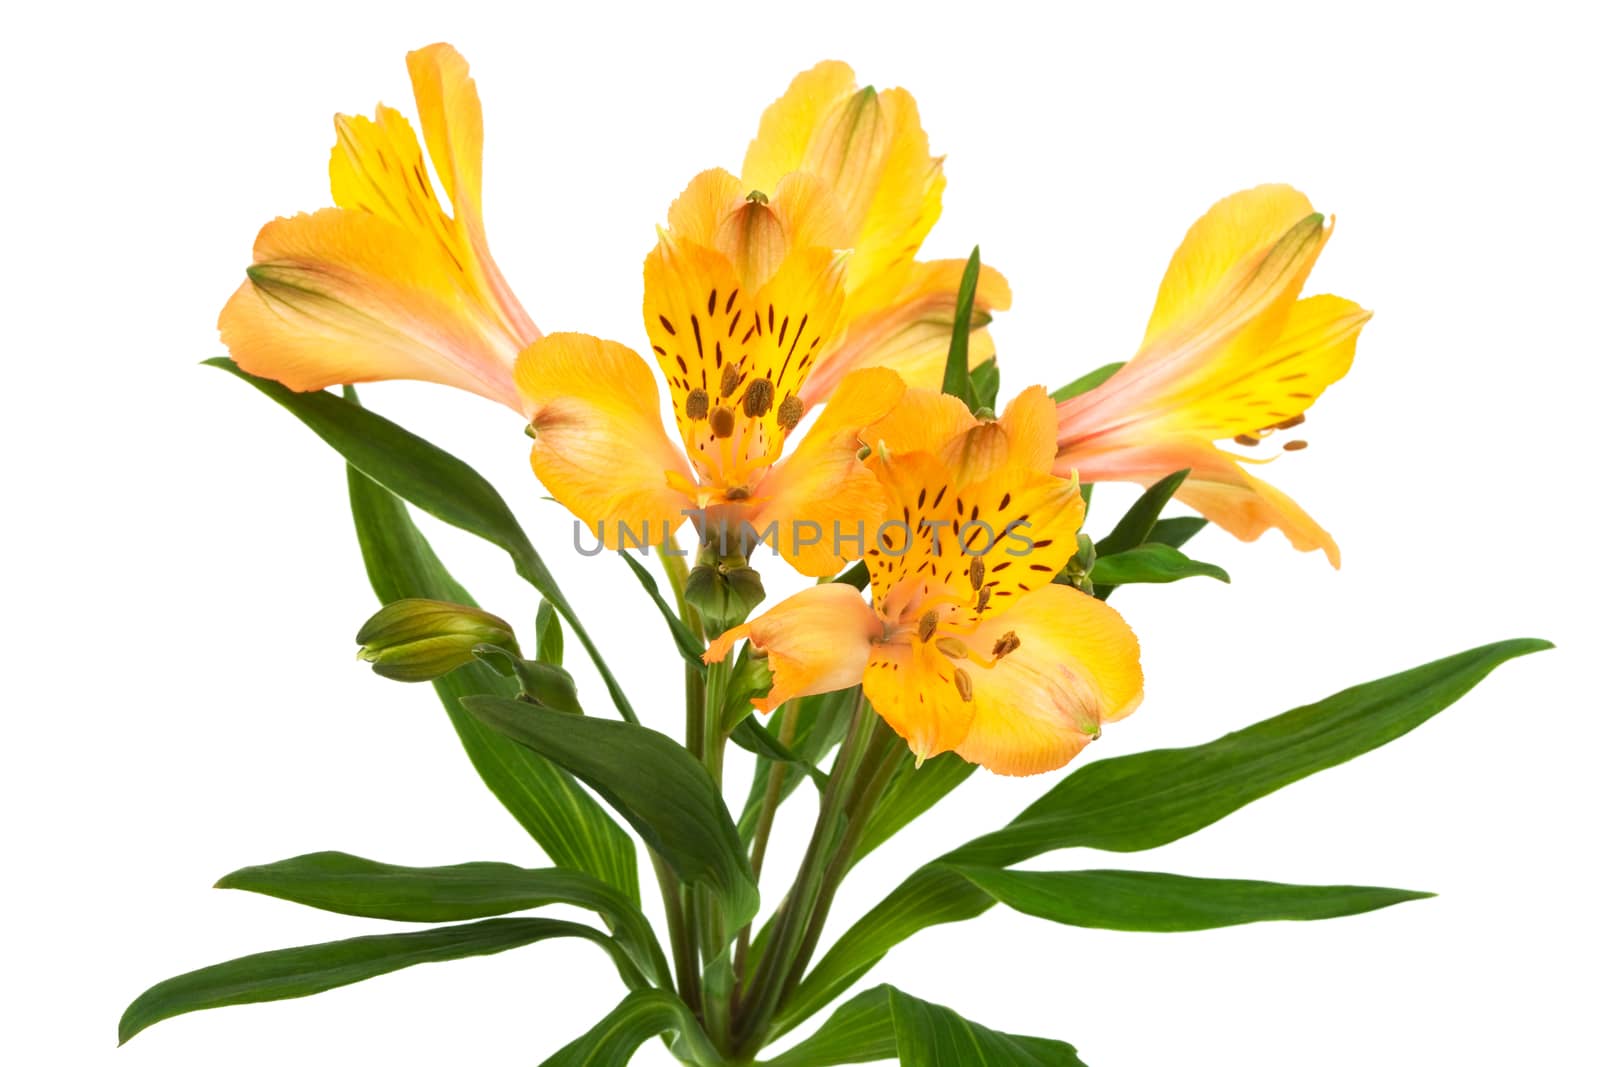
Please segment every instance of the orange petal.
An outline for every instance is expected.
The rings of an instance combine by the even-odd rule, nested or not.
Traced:
[[[864,554],[883,508],[883,495],[874,473],[859,459],[863,428],[892,410],[904,394],[904,384],[891,372],[880,368],[861,371],[847,378],[794,450],[767,475],[755,493],[760,502],[754,526],[759,530],[776,523],[777,548],[800,573],[819,578],[837,573],[847,561]],[[801,545],[815,533],[817,543]]]
[[[1143,682],[1137,639],[1118,613],[1104,603],[1067,586],[1045,584],[982,625],[971,638],[974,653],[986,656],[1010,644],[1015,646],[987,668],[973,661],[969,667],[975,712],[968,731],[955,750],[964,758],[1002,774],[1025,775],[1058,769],[1100,733],[1100,725],[1131,714],[1142,698]]]
[[[596,537],[610,548],[660,543],[685,519],[684,511],[696,505],[683,489],[692,484],[687,463],[661,427],[657,384],[646,362],[625,346],[578,333],[556,333],[532,344],[516,362],[516,384],[526,406],[535,435],[531,458],[536,475],[554,497],[587,524]]]
[[[909,644],[880,645],[874,648],[862,686],[876,713],[907,742],[918,762],[958,748],[970,731],[977,709],[976,704],[963,698],[954,678],[955,666],[929,644],[914,640]]]
[[[883,366],[895,370],[914,388],[940,389],[951,339],[959,281],[965,266],[965,260],[946,260],[915,264],[902,289],[875,306],[867,306],[853,293],[846,304],[847,331],[841,344],[825,358],[808,381],[802,394],[808,403],[822,401],[848,371],[867,366]],[[971,325],[968,354],[969,367],[976,367],[994,357],[994,344],[987,328],[994,312],[1007,309],[1012,301],[1009,286],[1001,273],[986,265],[981,269]]]
[[[218,324],[224,342],[241,368],[301,391],[383,379],[406,378],[457,386],[521,410],[510,375],[516,354],[512,339],[474,318],[450,269],[433,248],[419,246],[403,228],[377,215],[337,208],[267,223],[258,236],[248,279],[223,308]]]
[[[726,632],[713,641],[704,656],[707,663],[723,661],[737,640],[748,638],[753,647],[768,654],[773,683],[767,695],[752,702],[761,711],[771,711],[789,699],[847,688],[861,683],[874,639],[882,635],[882,624],[853,587],[842,583],[823,583],[789,597],[751,621]]]

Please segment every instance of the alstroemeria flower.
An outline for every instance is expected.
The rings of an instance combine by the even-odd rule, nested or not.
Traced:
[[[768,655],[774,684],[756,706],[769,711],[790,698],[861,684],[873,707],[908,743],[919,760],[947,751],[1003,774],[1033,774],[1061,767],[1099,734],[1101,725],[1133,712],[1144,688],[1137,641],[1123,619],[1103,602],[1052,579],[1075,553],[1084,507],[1076,480],[1053,475],[1055,406],[1040,387],[1019,395],[998,421],[978,421],[956,399],[923,390],[910,390],[892,414],[863,433],[880,448],[872,463],[886,498],[876,545],[866,552],[873,596],[869,607],[850,586],[831,582],[805,590],[715,640],[705,658],[722,660],[743,637]]]
[[[669,227],[645,262],[644,319],[654,353],[668,383],[682,450],[672,443],[661,425],[656,382],[644,360],[623,345],[580,334],[554,334],[530,346],[517,361],[516,377],[535,438],[531,464],[544,486],[611,548],[638,541],[641,530],[656,544],[690,513],[703,513],[708,528],[772,532],[778,550],[802,572],[816,577],[835,573],[845,562],[831,533],[835,522],[852,527],[879,505],[875,478],[858,458],[860,429],[889,412],[905,390],[900,378],[884,368],[869,368],[846,377],[789,458],[779,460],[804,411],[799,395],[818,355],[833,340],[843,299],[844,256],[836,252],[839,224],[825,190],[804,174],[789,175],[767,195],[751,196],[727,172],[709,171],[698,176],[670,208]]]
[[[1332,229],[1304,195],[1286,185],[1266,185],[1232,195],[1216,204],[1193,226],[1172,259],[1139,353],[1102,385],[1060,404],[1057,472],[1076,470],[1084,481],[1132,481],[1147,485],[1179,469],[1192,470],[1177,497],[1242,540],[1253,540],[1270,527],[1279,527],[1298,550],[1322,549],[1336,567],[1340,556],[1333,538],[1285,494],[1247,472],[1242,465],[1267,461],[1217,447],[1222,440],[1249,447],[1300,424],[1311,403],[1351,368],[1358,334],[1371,313],[1352,302],[1329,294],[1300,299],[1301,290]],[[1305,442],[1291,439],[1282,450],[1297,451]]]
[[[334,207],[269,222],[258,234],[248,278],[228,302],[218,320],[222,338],[240,367],[300,391],[382,379],[415,379],[456,386],[522,410],[511,377],[518,352],[542,335],[512,293],[489,254],[481,212],[482,115],[478,96],[464,59],[449,45],[437,44],[408,54],[407,61],[427,149],[449,203],[448,209],[432,185],[415,132],[401,113],[380,105],[374,118],[335,116],[337,139],[329,165]]]
[[[746,189],[770,193],[790,174],[804,173],[818,180],[836,203],[843,227],[838,246],[853,250],[845,269],[845,298],[838,345],[824,354],[800,393],[807,405],[826,399],[850,370],[868,366],[889,366],[914,387],[938,388],[950,340],[957,292],[965,261],[915,262],[916,253],[939,215],[945,181],[941,158],[932,158],[913,97],[903,89],[857,88],[853,71],[844,62],[826,61],[796,77],[785,94],[763,113],[757,136],[748,148],[741,176]],[[983,267],[973,314],[969,359],[974,367],[993,357],[995,348],[986,328],[993,312],[1010,306],[1010,289],[998,271]]]

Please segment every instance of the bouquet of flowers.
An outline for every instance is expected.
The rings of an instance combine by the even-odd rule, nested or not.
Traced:
[[[309,995],[424,962],[495,953],[562,936],[589,940],[613,960],[622,986],[615,1008],[544,1063],[622,1064],[657,1037],[683,1064],[809,1067],[849,1063],[1070,1065],[1083,1062],[1061,1037],[1004,1034],[888,984],[848,993],[903,939],[1000,905],[1046,921],[1118,930],[1169,931],[1357,914],[1428,895],[1379,887],[1295,885],[1111,869],[1019,870],[1024,861],[1065,848],[1146,851],[1187,836],[1285,785],[1385,744],[1447,707],[1504,661],[1548,646],[1531,638],[1491,644],[1355,687],[1202,745],[1099,760],[1068,775],[1009,823],[930,859],[842,931],[828,926],[838,888],[859,861],[977,773],[1055,773],[1142,701],[1140,644],[1108,599],[1122,585],[1228,575],[1185,550],[1208,523],[1247,541],[1272,528],[1338,566],[1335,540],[1250,465],[1301,449],[1308,408],[1350,368],[1367,310],[1341,297],[1303,293],[1332,225],[1293,187],[1268,184],[1225,197],[1196,221],[1172,258],[1139,350],[1053,391],[1029,385],[1001,405],[991,319],[1011,303],[1006,279],[979,259],[918,261],[946,182],[909,92],[859,87],[849,66],[827,61],[799,75],[762,117],[739,174],[706,169],[673,202],[643,267],[643,328],[652,356],[584,333],[541,334],[490,255],[481,207],[483,118],[464,58],[442,43],[408,55],[420,132],[396,110],[338,119],[330,169],[334,207],[268,222],[219,326],[230,356],[209,361],[279,403],[344,457],[357,536],[380,609],[358,628],[359,655],[383,679],[432,683],[473,767],[550,860],[542,869],[479,861],[426,869],[324,851],[233,871],[218,884],[352,916],[419,924],[417,929],[264,952],[167,979],[138,996],[120,1022],[123,1041],[158,1021],[200,1009]],[[631,568],[682,663],[683,738],[646,727],[591,634],[498,491],[460,459],[361,405],[353,386],[390,378],[461,387],[517,412],[538,484]],[[524,582],[479,607],[414,525],[413,507],[502,548]],[[791,885],[760,884],[770,840],[788,798],[815,789],[818,814]],[[1094,484],[1136,482],[1144,492],[1116,519],[1087,518]],[[761,568],[790,568],[816,583],[769,604]],[[730,742],[755,762],[747,797],[724,795]],[[574,653],[592,661],[606,692],[579,692],[563,662]],[[640,866],[656,880],[666,927],[656,931],[641,906]],[[586,909],[592,923],[524,914],[553,904]],[[674,426],[663,425],[660,379],[665,380]]]

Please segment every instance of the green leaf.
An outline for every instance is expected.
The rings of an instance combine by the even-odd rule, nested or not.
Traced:
[[[864,563],[858,561],[833,578],[821,580],[848,584],[859,590],[866,590],[870,580],[868,571]]]
[[[1005,868],[1048,851],[1076,846],[1123,852],[1155,848],[1194,833],[1259,798],[1310,775],[1345,762],[1403,736],[1463,696],[1501,663],[1552,646],[1538,639],[1517,639],[1484,646],[1346,690],[1199,746],[1146,752],[1087,764],[1065,778],[1005,828],[974,840],[918,870],[844,934],[801,984],[779,1018],[780,1031],[788,1029],[828,1003],[904,939],[929,926],[973,918],[990,908],[994,900],[955,868]]]
[[[626,551],[618,552],[654,603],[667,624],[680,655],[686,662],[700,673],[705,673],[706,666],[702,659],[705,648],[704,644],[694,635],[662,596],[655,578],[636,560]]]
[[[248,374],[226,356],[203,361],[251,384],[296,417],[343,456],[350,465],[391,492],[445,522],[476,535],[505,550],[519,573],[560,613],[589,654],[622,717],[636,722],[632,707],[551,574],[499,493],[474,469],[456,457],[356,403],[351,390],[345,399],[326,391],[297,393],[274,381]]]
[[[1176,516],[1158,520],[1147,537],[1147,543],[1165,544],[1173,548],[1181,548],[1208,524],[1207,520],[1198,516]]]
[[[640,900],[634,841],[570,775],[539,755],[499,735],[464,710],[460,702],[463,697],[484,694],[514,697],[518,684],[481,663],[465,666],[432,683],[474,768],[490,790],[558,866],[584,871],[621,891],[632,902]],[[387,603],[410,597],[424,597],[473,604],[472,598],[447,571],[398,498],[353,467],[348,472],[351,509],[369,580],[380,601]]]
[[[971,408],[975,407],[974,387],[968,367],[970,334],[975,298],[981,267],[979,249],[975,246],[968,260],[959,285],[950,344],[944,369],[942,392],[958,397]]]
[[[119,1023],[119,1044],[155,1023],[184,1013],[219,1007],[308,996],[418,964],[491,954],[554,937],[578,937],[595,942],[626,964],[611,938],[581,924],[540,918],[504,918],[414,932],[371,936],[259,953],[183,974],[152,986],[129,1006]]]
[[[1087,392],[1106,381],[1123,366],[1125,362],[1113,362],[1100,367],[1057,389],[1051,393],[1051,398],[1058,403]]]
[[[1128,551],[1145,543],[1154,529],[1161,512],[1189,474],[1189,470],[1185,469],[1168,475],[1150,486],[1135,502],[1107,536],[1095,543],[1097,557],[1111,556]]]
[[[900,757],[902,766],[869,817],[852,859],[853,865],[932,807],[971,776],[977,767],[952,752],[933,757],[918,768],[910,750],[906,747]]]
[[[794,733],[788,747],[797,758],[818,767],[828,752],[842,741],[847,728],[858,690],[853,688],[805,697],[788,703],[773,713],[768,732],[774,736],[781,732],[782,720],[789,715],[797,716]],[[747,799],[738,822],[741,839],[748,845],[753,836],[773,764],[771,760],[758,758]],[[803,780],[801,775],[785,774],[778,793],[779,804],[786,799]]]
[[[974,394],[975,409],[987,408],[992,411],[996,410],[1000,378],[997,359],[991,358],[975,368],[970,369],[971,381]]]
[[[604,797],[686,884],[705,884],[722,900],[731,930],[737,930],[755,914],[760,900],[742,843],[717,787],[703,765],[672,739],[648,728],[622,722],[551,713],[513,699],[488,695],[465,698],[463,705],[483,723],[562,766]]]
[[[1097,595],[1103,599],[1117,585],[1141,583],[1167,583],[1194,576],[1207,576],[1226,583],[1230,581],[1228,573],[1218,566],[1192,559],[1177,549],[1161,543],[1147,543],[1110,556],[1098,556],[1091,574]]]
[[[1125,931],[1176,932],[1203,930],[1262,921],[1328,919],[1367,912],[1400,903],[1431,897],[1430,893],[1374,887],[1293,885],[1259,881],[1197,878],[1143,871],[1099,870],[1044,872],[962,867],[959,872],[999,903],[1034,917],[1075,926]]]
[[[541,1067],[626,1067],[642,1044],[662,1033],[674,1033],[692,1061],[709,1067],[720,1067],[724,1062],[702,1030],[692,1011],[673,994],[664,990],[638,990],[628,995],[616,1008],[584,1035],[543,1061]]]
[[[1060,1041],[1001,1033],[971,1022],[948,1008],[917,999],[890,987],[888,997],[901,1063],[919,1065],[985,1065],[989,1067],[1084,1067],[1072,1046]]]
[[[879,985],[857,995],[837,1008],[814,1034],[785,1052],[764,1063],[761,1067],[836,1067],[847,1064],[866,1063],[898,1059],[898,1047],[889,1002],[889,985]]]
[[[558,668],[563,665],[564,645],[560,619],[548,600],[541,599],[536,616],[536,649],[535,660]]]
[[[740,721],[730,734],[730,739],[741,747],[770,761],[790,764],[811,778],[818,788],[826,786],[828,776],[811,763],[781,744],[771,732],[754,719],[747,716]]]
[[[670,981],[669,967],[647,919],[633,902],[610,886],[583,872],[558,868],[530,870],[503,863],[481,862],[426,868],[386,864],[339,852],[320,852],[234,871],[215,883],[218,888],[249,891],[340,914],[404,922],[454,922],[495,916],[552,904],[567,904],[597,912],[639,968],[662,984]]]

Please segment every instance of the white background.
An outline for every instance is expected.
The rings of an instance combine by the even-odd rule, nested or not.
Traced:
[[[37,5],[5,16],[4,398],[7,736],[3,749],[7,1009],[0,1058],[24,1064],[534,1063],[588,1027],[622,992],[592,946],[560,943],[402,972],[307,1000],[187,1015],[113,1050],[117,1014],[154,980],[244,953],[380,930],[382,926],[207,887],[229,869],[329,847],[414,864],[541,858],[473,777],[428,689],[381,682],[354,661],[351,635],[374,606],[348,524],[341,464],[318,440],[244,385],[196,363],[222,352],[212,325],[266,219],[324,205],[331,115],[387,102],[410,112],[405,50],[447,38],[471,59],[487,112],[487,221],[498,260],[543,329],[586,329],[641,346],[639,265],[672,196],[701,167],[737,167],[760,112],[796,72],[830,55],[852,61],[864,81],[912,88],[950,181],[929,253],[963,256],[976,241],[1013,283],[1016,307],[996,325],[1007,395],[1031,381],[1053,386],[1133,350],[1171,248],[1213,199],[1264,180],[1294,181],[1340,223],[1309,290],[1338,292],[1376,310],[1352,374],[1313,410],[1307,450],[1268,471],[1340,538],[1342,572],[1272,536],[1249,546],[1208,530],[1193,547],[1235,578],[1121,592],[1118,605],[1143,638],[1149,697],[1085,758],[1201,741],[1354,683],[1503,636],[1545,635],[1561,648],[1505,667],[1457,707],[1388,749],[1295,786],[1157,854],[1047,856],[1039,866],[1137,866],[1192,874],[1427,888],[1440,897],[1349,920],[1158,937],[1057,928],[1004,912],[923,933],[893,952],[874,975],[994,1027],[1070,1039],[1094,1066],[1593,1063],[1594,678],[1595,196],[1593,32],[1575,6],[1230,8],[746,2],[682,10],[566,5]],[[677,732],[676,669],[659,621],[618,560],[576,557],[567,516],[540,497],[515,415],[437,387],[369,387],[368,403],[472,461],[511,498],[652,725]],[[982,776],[861,868],[836,907],[842,921],[871,905],[912,865],[1004,821],[1053,782]],[[494,549],[440,529],[435,544],[481,601],[527,626],[535,600]],[[815,802],[805,795],[786,810],[771,877],[788,874]],[[1096,500],[1100,533],[1126,493]],[[597,680],[579,663],[579,684],[599,709]]]

